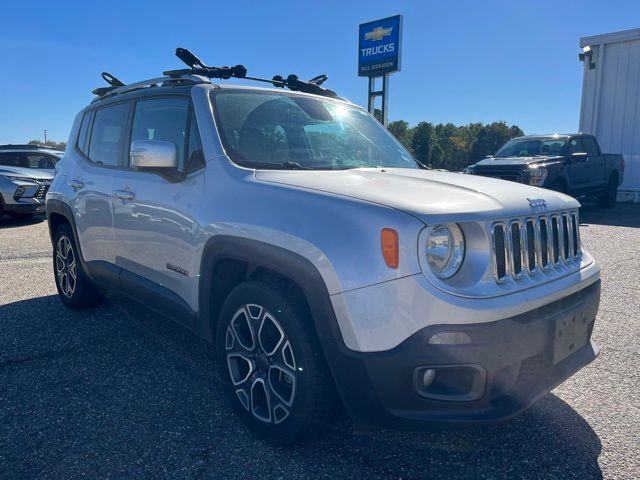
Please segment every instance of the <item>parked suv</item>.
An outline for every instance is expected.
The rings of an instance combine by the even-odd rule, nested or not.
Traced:
[[[119,290],[215,343],[219,373],[232,406],[255,434],[279,444],[293,443],[324,427],[343,405],[356,424],[413,427],[425,424],[488,422],[511,418],[594,359],[599,351],[591,337],[600,297],[600,268],[580,243],[577,200],[560,193],[493,179],[422,169],[411,156],[367,111],[334,96],[304,93],[292,80],[276,82],[299,91],[212,84],[204,77],[172,72],[171,76],[127,86],[108,87],[75,118],[66,153],[46,199],[56,284],[62,303],[75,310],[97,304],[105,289]]]
[[[45,214],[45,200],[46,194],[55,173],[55,166],[63,154],[62,152],[35,145],[0,145],[0,220],[4,212],[14,218],[27,218],[37,214]]]
[[[496,154],[478,162],[465,169],[464,173],[498,178],[551,189],[577,197],[595,197],[602,208],[610,208],[615,205],[618,188],[623,181],[624,161],[622,154],[603,154],[595,137],[588,134],[573,134],[561,135],[552,135],[524,136],[512,139],[500,148]]]

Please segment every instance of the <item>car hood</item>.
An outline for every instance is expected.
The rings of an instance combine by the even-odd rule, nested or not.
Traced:
[[[54,175],[55,170],[41,169],[36,169],[19,167],[9,166],[4,166],[0,165],[0,175],[6,175],[4,174],[26,177],[32,178],[40,180],[52,180]]]
[[[578,207],[579,203],[574,199],[561,193],[492,178],[426,170],[385,168],[381,169],[358,169],[331,171],[306,171],[260,170],[255,172],[258,180],[320,191],[380,204],[412,214],[427,223],[436,223],[444,221],[490,220],[528,215],[541,211],[539,205],[535,211],[529,201],[542,199],[547,203],[544,212]]]
[[[535,157],[499,157],[501,158],[489,157],[478,162],[473,166],[479,166],[483,167],[490,166],[523,165],[529,165],[529,164],[546,162],[550,160],[557,160],[564,157],[558,156],[537,156]]]

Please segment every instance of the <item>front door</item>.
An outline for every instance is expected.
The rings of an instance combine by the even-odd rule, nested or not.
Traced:
[[[156,172],[140,171],[131,168],[116,172],[113,193],[116,251],[115,256],[116,264],[126,270],[153,282],[162,289],[167,289],[180,297],[195,311],[197,304],[197,278],[199,266],[195,253],[195,246],[199,227],[194,216],[201,204],[204,191],[204,162],[198,129],[189,97],[163,97],[138,100],[135,104],[129,145],[136,140],[160,140],[174,143],[179,153],[179,163],[178,172],[184,175],[164,175]]]

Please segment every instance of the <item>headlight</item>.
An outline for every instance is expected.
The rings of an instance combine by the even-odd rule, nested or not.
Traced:
[[[434,225],[427,239],[426,254],[427,262],[432,272],[438,277],[442,279],[446,279],[450,278],[457,273],[460,268],[464,258],[465,248],[464,236],[460,227],[456,224],[441,224],[439,225]]]
[[[36,180],[32,178],[16,176],[9,175],[5,175],[5,177],[9,180],[13,182],[19,181],[20,182],[27,182],[37,184],[37,180]]]
[[[529,174],[529,184],[533,186],[541,186],[544,182],[547,176],[547,168],[533,168],[535,169],[530,169]]]

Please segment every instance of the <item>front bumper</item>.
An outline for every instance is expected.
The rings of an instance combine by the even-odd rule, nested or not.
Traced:
[[[16,213],[25,214],[46,215],[46,204],[37,200],[29,199],[33,200],[28,203],[23,203],[22,201],[18,203],[3,203],[3,209],[5,213]]]
[[[348,411],[357,424],[414,428],[420,424],[493,422],[508,419],[518,414],[567,378],[595,359],[599,351],[591,336],[600,298],[600,280],[576,292],[546,305],[512,317],[489,323],[433,325],[419,331],[389,351],[361,353],[341,348],[331,349],[325,353],[332,368],[336,382]],[[462,383],[470,385],[471,395],[456,395],[455,389],[439,389],[445,396],[438,399],[427,398],[419,385],[423,370],[428,366],[442,372],[438,367],[462,366]],[[432,334],[443,332],[465,332],[471,339],[471,343],[454,345],[429,345]],[[564,323],[578,325],[577,337],[568,343],[559,329]]]

